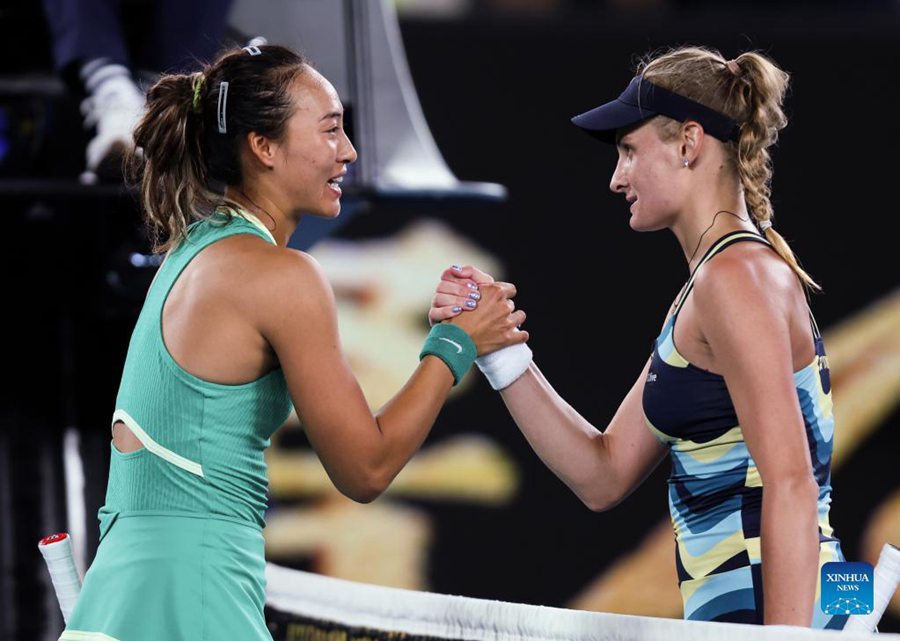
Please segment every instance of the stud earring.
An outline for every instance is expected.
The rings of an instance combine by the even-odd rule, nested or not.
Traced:
[[[689,165],[689,161],[685,156],[682,161],[684,167],[687,168]]]

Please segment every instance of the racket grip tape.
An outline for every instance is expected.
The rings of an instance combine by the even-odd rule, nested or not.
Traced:
[[[62,532],[45,537],[39,541],[38,547],[47,565],[55,592],[65,621],[67,622],[76,602],[82,586],[82,581],[75,562],[72,541],[68,533]]]

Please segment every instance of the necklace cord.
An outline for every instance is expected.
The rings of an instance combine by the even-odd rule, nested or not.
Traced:
[[[712,229],[719,214],[726,213],[731,215],[742,221],[746,222],[749,221],[749,217],[742,217],[735,213],[728,210],[718,210],[715,214],[709,226],[704,231],[699,238],[696,246],[688,261],[689,266],[691,264],[699,249],[703,239],[707,232],[708,232]]]

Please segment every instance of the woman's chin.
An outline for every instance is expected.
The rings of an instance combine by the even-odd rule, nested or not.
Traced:
[[[338,202],[307,209],[304,213],[306,215],[329,219],[337,218],[341,211],[341,206],[339,200]]]
[[[649,221],[637,215],[632,215],[629,220],[629,225],[632,230],[639,232],[651,232],[666,228],[665,224],[658,220],[654,221]]]
[[[646,226],[640,217],[636,215],[632,215],[629,219],[629,225],[632,230],[640,232],[643,231],[648,231]]]

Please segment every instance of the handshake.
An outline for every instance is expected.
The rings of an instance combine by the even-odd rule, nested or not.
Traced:
[[[512,299],[516,294],[516,287],[510,283],[497,282],[489,275],[471,266],[455,265],[443,271],[428,313],[429,324],[433,326],[438,323],[451,323],[466,331],[476,344],[478,354],[475,363],[488,380],[494,390],[502,390],[509,386],[527,370],[532,360],[532,352],[526,343],[529,337],[528,332],[520,329],[526,317],[524,310],[516,310]],[[463,312],[476,312],[470,315]]]

